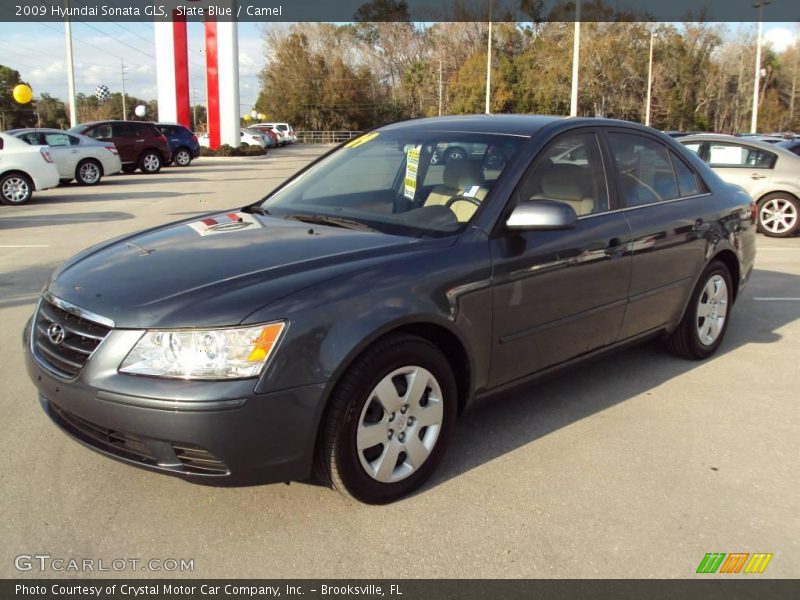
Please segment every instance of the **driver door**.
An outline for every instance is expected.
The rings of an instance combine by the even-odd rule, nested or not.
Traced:
[[[494,343],[489,387],[505,384],[616,341],[623,321],[631,271],[631,258],[627,249],[632,235],[623,214],[615,211],[608,185],[600,142],[596,131],[592,128],[574,130],[561,134],[535,158],[512,196],[512,204],[543,199],[556,200],[572,205],[579,217],[575,229],[514,232],[503,230],[492,239]]]

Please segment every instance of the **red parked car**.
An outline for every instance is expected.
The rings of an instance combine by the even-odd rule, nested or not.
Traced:
[[[167,137],[152,123],[131,121],[109,121],[92,122],[78,125],[69,130],[74,132],[86,135],[100,141],[112,142],[119,152],[123,167],[123,172],[132,173],[138,168],[145,174],[154,174],[160,171],[161,167],[171,162],[172,154]]]

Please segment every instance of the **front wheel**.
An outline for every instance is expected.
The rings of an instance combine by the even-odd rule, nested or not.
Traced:
[[[398,499],[421,487],[434,471],[444,453],[452,431],[457,411],[456,383],[448,361],[437,347],[424,339],[413,336],[403,335],[388,338],[370,348],[348,369],[335,391],[321,435],[317,468],[323,479],[341,492],[365,503],[384,504]]]
[[[26,203],[31,199],[33,191],[33,184],[27,176],[20,173],[11,173],[0,178],[0,200],[3,204],[12,205],[20,205]]]
[[[715,352],[721,343],[727,330],[731,305],[733,298],[732,280],[728,269],[722,262],[714,261],[707,267],[694,290],[683,318],[677,329],[668,337],[668,346],[672,352],[681,357],[698,360],[707,358]]]
[[[159,153],[151,150],[143,153],[140,159],[139,164],[141,171],[147,174],[155,174],[160,171],[162,164],[162,160]]]
[[[770,237],[793,237],[800,228],[800,200],[790,194],[782,193],[772,193],[761,199],[758,204],[758,227],[761,232]]]

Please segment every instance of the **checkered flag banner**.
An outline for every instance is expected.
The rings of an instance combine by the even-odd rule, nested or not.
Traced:
[[[99,102],[104,102],[108,100],[110,96],[110,92],[109,88],[105,85],[101,85],[96,86],[95,95]]]

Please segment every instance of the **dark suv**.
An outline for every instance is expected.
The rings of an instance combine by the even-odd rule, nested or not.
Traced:
[[[167,137],[172,153],[172,162],[178,166],[185,167],[190,165],[192,160],[200,156],[200,145],[197,136],[189,129],[183,125],[171,123],[155,123],[156,127]]]
[[[80,133],[101,141],[113,142],[119,152],[124,171],[132,174],[138,167],[143,173],[152,174],[159,172],[162,166],[172,161],[172,153],[167,137],[152,123],[125,121],[97,121],[78,125],[69,131]]]

